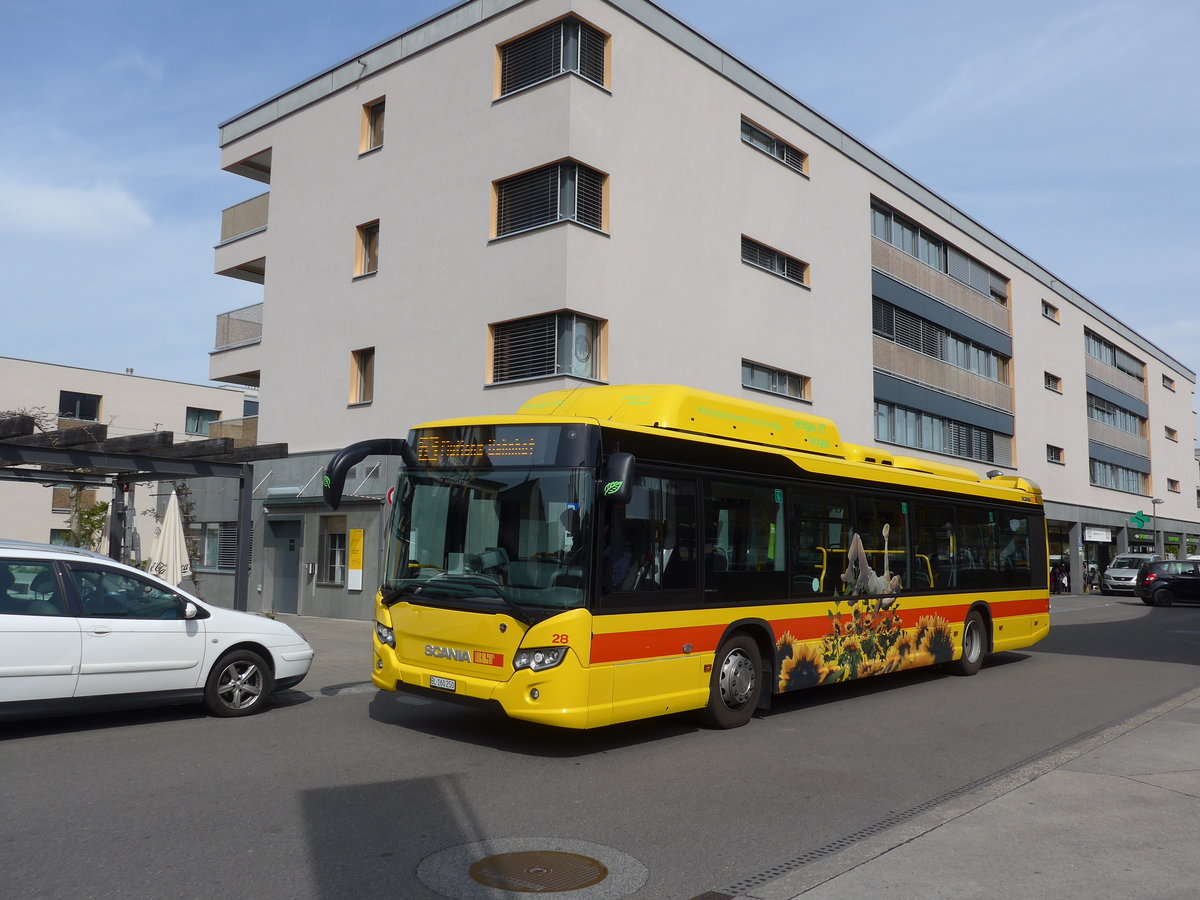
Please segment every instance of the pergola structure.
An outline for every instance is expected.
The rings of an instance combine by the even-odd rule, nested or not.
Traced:
[[[237,610],[247,610],[250,563],[251,508],[254,460],[287,457],[286,443],[235,447],[233,438],[225,437],[175,444],[173,432],[162,431],[108,438],[106,425],[97,423],[38,433],[35,418],[23,414],[0,418],[0,481],[113,488],[109,525],[109,556],[121,561],[127,509],[123,497],[130,484],[202,477],[235,478],[239,481],[234,605]]]

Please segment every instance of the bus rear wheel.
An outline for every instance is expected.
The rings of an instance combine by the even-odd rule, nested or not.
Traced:
[[[725,729],[743,726],[749,721],[757,705],[762,685],[762,667],[760,651],[755,641],[746,634],[737,634],[725,641],[716,654],[710,679],[710,696],[702,717],[704,722],[711,727]]]
[[[962,654],[960,658],[952,662],[949,667],[951,672],[958,675],[969,676],[975,675],[980,669],[986,652],[987,644],[984,627],[984,619],[978,611],[972,610],[965,619],[963,627],[962,646]]]

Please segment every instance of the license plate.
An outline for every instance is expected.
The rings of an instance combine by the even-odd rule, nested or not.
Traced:
[[[456,690],[456,680],[437,676],[430,676],[430,687],[452,691]]]

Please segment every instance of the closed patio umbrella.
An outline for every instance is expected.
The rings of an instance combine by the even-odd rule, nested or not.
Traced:
[[[177,494],[172,489],[162,522],[157,528],[150,552],[147,557],[147,571],[173,585],[177,586],[190,576],[191,569]]]

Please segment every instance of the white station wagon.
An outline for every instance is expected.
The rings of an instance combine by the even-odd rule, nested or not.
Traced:
[[[315,652],[299,633],[280,621],[208,605],[159,579],[95,553],[66,547],[0,540],[0,718],[185,702],[201,702],[216,716],[243,716],[263,709],[271,693],[297,685],[308,673]]]

